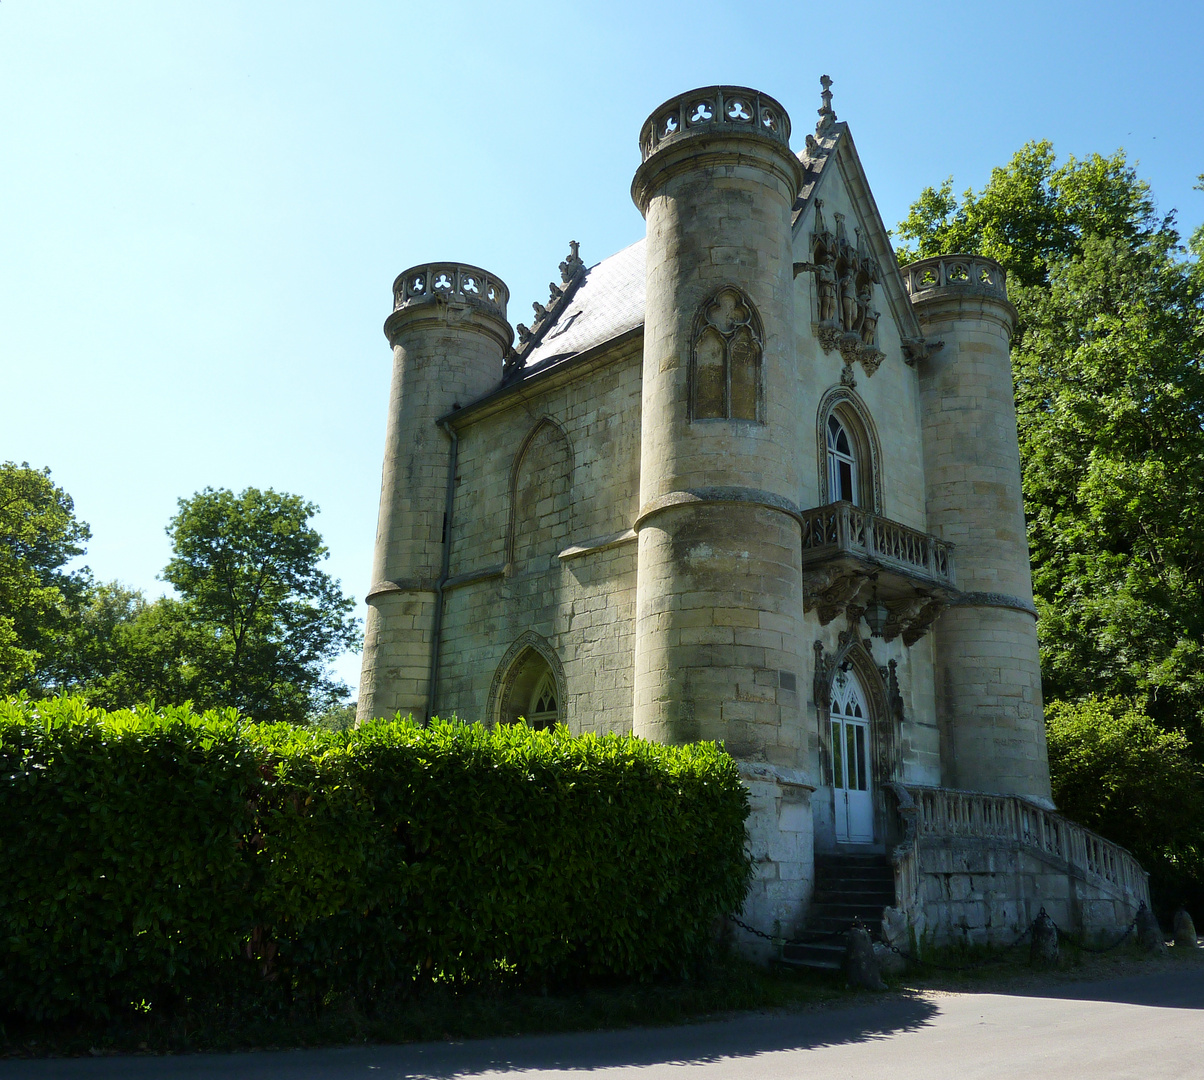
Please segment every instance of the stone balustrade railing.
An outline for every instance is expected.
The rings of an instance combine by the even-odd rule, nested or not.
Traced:
[[[468,303],[482,306],[505,319],[509,295],[507,287],[499,278],[478,267],[460,263],[438,262],[411,267],[396,278],[393,286],[394,312],[414,304],[440,300],[456,303]]]
[[[644,162],[662,146],[688,136],[704,132],[752,132],[773,139],[789,147],[790,123],[784,107],[772,97],[752,89],[732,86],[711,86],[674,97],[654,111],[642,127],[639,142]]]
[[[838,555],[852,555],[929,579],[942,585],[953,586],[953,545],[899,523],[870,513],[847,502],[838,502],[802,512],[803,565],[823,561]]]
[[[953,839],[1003,842],[1047,856],[1092,880],[1110,887],[1119,894],[1148,902],[1148,875],[1131,852],[1053,811],[1046,810],[1019,796],[989,794],[939,788],[893,786],[895,790],[907,835],[896,852],[897,888],[900,898],[916,895],[920,868],[917,849],[926,841]]]
[[[912,302],[933,298],[943,293],[973,294],[1007,299],[1005,270],[993,260],[978,256],[966,255],[950,255],[925,259],[910,264],[903,269],[904,283]]]

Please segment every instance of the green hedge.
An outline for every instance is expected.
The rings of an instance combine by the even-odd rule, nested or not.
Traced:
[[[332,993],[374,994],[440,980],[642,977],[680,969],[711,945],[716,916],[740,908],[751,872],[743,844],[747,799],[733,763],[716,743],[670,748],[636,739],[437,722],[425,729],[406,721],[378,721],[346,733],[250,724],[231,712],[196,715],[189,707],[106,712],[62,700],[0,703],[0,1008],[22,1016],[104,1015],[139,1003],[233,993],[293,1001],[320,1001]]]

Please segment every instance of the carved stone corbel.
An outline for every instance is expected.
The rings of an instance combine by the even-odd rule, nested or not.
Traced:
[[[882,635],[884,641],[890,642],[908,629],[927,604],[929,599],[926,595],[918,595],[886,602],[886,606],[889,613],[883,628]]]
[[[866,575],[860,572],[832,567],[827,567],[804,573],[803,578],[804,611],[815,610],[822,625],[826,625],[843,612],[862,590],[868,579]]]
[[[910,366],[928,359],[943,347],[944,342],[937,340],[926,340],[922,338],[907,338],[902,341],[905,362]]]
[[[902,633],[902,638],[904,645],[909,647],[926,634],[938,616],[944,611],[948,604],[944,598],[936,596],[931,596]]]

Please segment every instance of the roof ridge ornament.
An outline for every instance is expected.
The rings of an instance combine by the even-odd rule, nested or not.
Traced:
[[[554,324],[567,305],[585,275],[586,265],[579,255],[580,243],[574,240],[569,242],[570,252],[558,266],[563,285],[558,286],[553,282],[549,283],[549,299],[546,307],[538,302],[533,302],[532,306],[535,316],[530,327],[520,323],[516,326],[519,342],[518,346],[509,350],[503,361],[503,382],[508,381],[521,373],[527,356],[537,347],[548,329]]]
[[[825,74],[820,76],[822,107],[817,111],[820,118],[816,126],[816,136],[820,136],[835,123],[837,118],[832,106],[832,93],[831,88],[833,81],[829,75]]]
[[[579,256],[579,241],[569,241],[570,252],[566,259],[559,264],[559,268],[562,280],[566,285],[572,282],[586,266]]]

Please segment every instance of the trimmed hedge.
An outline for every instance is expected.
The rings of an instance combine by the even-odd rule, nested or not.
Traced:
[[[527,982],[593,976],[641,977],[680,970],[712,945],[716,917],[741,907],[751,869],[743,846],[747,798],[733,762],[716,743],[671,748],[626,736],[597,736],[440,722],[378,721],[345,733],[249,724],[232,712],[196,714],[188,707],[105,712],[71,699],[0,703],[0,1007],[23,1016],[105,1015],[141,1002],[231,995],[314,1003],[336,992],[362,997],[412,987],[432,978],[465,981],[514,978]]]

